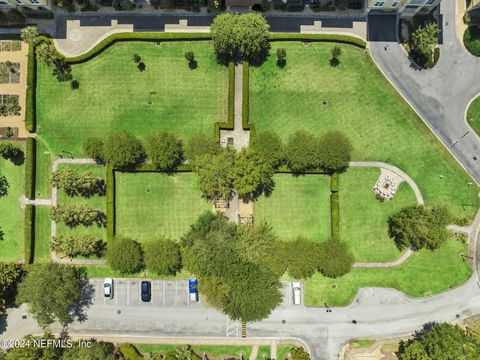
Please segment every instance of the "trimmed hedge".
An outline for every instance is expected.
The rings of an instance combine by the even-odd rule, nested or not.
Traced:
[[[25,263],[30,264],[34,263],[34,247],[35,241],[34,243],[35,231],[35,207],[32,205],[26,205],[24,212],[24,259]]]
[[[292,41],[323,42],[335,42],[348,44],[356,46],[362,48],[366,48],[366,42],[359,38],[352,36],[347,35],[327,34],[312,34],[290,33],[270,33],[270,41]]]
[[[331,205],[331,238],[335,240],[339,240],[340,238],[340,226],[339,195],[338,193],[331,193],[330,199]]]
[[[36,167],[36,140],[33,138],[28,138],[26,141],[25,167],[25,174],[24,191],[26,199],[35,199],[35,189]]]
[[[29,50],[27,70],[27,83],[26,98],[25,121],[25,126],[27,131],[34,134],[36,127],[36,101],[35,97],[36,89],[36,63],[35,48],[33,45],[29,45]]]
[[[228,66],[229,76],[228,102],[228,117],[227,122],[216,122],[214,125],[214,138],[220,143],[220,130],[234,130],[234,124],[235,94],[235,66],[233,62],[229,62]]]
[[[107,242],[113,241],[115,234],[115,176],[113,167],[110,165],[108,165],[106,175],[106,218],[107,238]]]
[[[339,174],[335,172],[331,176],[331,192],[334,193],[338,193],[339,189]]]
[[[280,165],[275,171],[275,173],[284,174],[299,174],[293,171],[285,165]],[[313,170],[308,170],[300,174],[305,175],[311,174],[324,175],[329,175],[330,173],[325,170],[321,169],[311,169]]]

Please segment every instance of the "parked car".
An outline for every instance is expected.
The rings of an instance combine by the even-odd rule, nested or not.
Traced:
[[[151,282],[149,281],[142,281],[141,284],[140,288],[141,292],[141,300],[144,302],[150,302],[151,300]]]
[[[293,304],[296,305],[300,305],[301,303],[301,286],[299,282],[292,282],[291,286],[292,286]]]
[[[189,290],[189,297],[190,301],[194,302],[198,301],[198,292],[197,288],[198,282],[196,278],[191,278],[188,280]]]
[[[113,279],[111,278],[106,278],[104,281],[104,297],[108,299],[112,299],[113,297]]]

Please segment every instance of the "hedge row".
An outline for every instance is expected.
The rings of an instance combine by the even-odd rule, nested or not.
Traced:
[[[34,259],[34,253],[35,221],[35,207],[32,205],[26,205],[24,212],[24,259],[25,263],[29,264],[33,263]]]
[[[284,174],[297,174],[297,173],[293,171],[285,165],[280,165],[275,171],[275,173]],[[309,175],[309,174],[316,175],[329,175],[330,173],[322,169],[311,169],[313,170],[308,170],[302,173],[302,174]]]
[[[214,125],[214,136],[217,141],[220,142],[220,130],[234,130],[234,120],[235,98],[235,66],[233,62],[229,62],[228,66],[229,76],[228,101],[228,117],[227,122],[216,122]]]
[[[27,76],[26,104],[25,115],[25,126],[27,131],[34,134],[36,127],[36,115],[35,111],[36,101],[35,97],[36,89],[36,64],[35,47],[30,44],[29,48]]]
[[[270,41],[291,41],[293,40],[297,41],[318,42],[332,42],[343,43],[353,45],[362,48],[366,48],[366,42],[359,38],[352,36],[347,35],[327,34],[319,34],[283,33],[270,33]]]
[[[339,194],[337,193],[332,192],[330,197],[331,207],[331,235],[332,239],[337,240],[341,239],[340,238],[340,216],[339,211]]]
[[[36,166],[36,140],[33,138],[27,138],[26,144],[25,165],[25,174],[24,191],[26,199],[35,199],[35,188]]]
[[[331,175],[331,192],[334,193],[338,193],[339,189],[339,174],[336,172]]]
[[[66,61],[72,64],[76,64],[88,61],[102,52],[112,45],[118,42],[129,41],[146,41],[150,42],[171,41],[194,41],[211,40],[211,33],[165,33],[155,32],[151,33],[147,32],[133,32],[131,33],[122,33],[114,34],[104,39],[86,53],[75,57],[65,58]]]
[[[115,234],[115,175],[114,170],[112,166],[108,165],[106,175],[106,216],[107,238],[107,242],[113,241]]]

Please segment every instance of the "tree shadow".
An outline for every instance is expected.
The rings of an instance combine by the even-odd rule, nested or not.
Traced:
[[[137,65],[138,70],[142,72],[146,70],[146,66],[145,63],[141,62]]]
[[[330,60],[330,64],[332,67],[336,67],[340,64],[340,60],[336,57],[332,57]]]
[[[19,151],[15,156],[10,158],[10,160],[15,166],[19,166],[23,164],[25,160],[25,155],[23,151]]]
[[[83,278],[80,299],[72,308],[72,314],[74,318],[80,322],[87,320],[86,309],[90,307],[93,303],[93,298],[95,290],[94,286],[90,283],[86,274],[85,268],[80,268],[81,274]]]
[[[287,62],[286,63],[286,59],[277,59],[277,66],[282,69],[286,66]]]
[[[198,68],[198,63],[195,59],[191,61],[190,60],[188,65],[190,70],[194,70]]]
[[[0,334],[1,334],[6,331],[7,327],[7,316],[5,315],[1,315],[0,318]]]

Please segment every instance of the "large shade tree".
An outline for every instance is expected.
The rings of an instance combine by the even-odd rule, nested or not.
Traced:
[[[216,52],[219,58],[226,60],[233,60],[244,59],[253,62],[261,62],[266,56],[270,47],[269,40],[269,25],[262,15],[256,13],[240,14],[242,15],[227,13],[216,16],[211,27],[213,43]]]
[[[116,238],[108,245],[107,252],[107,261],[111,268],[125,274],[130,274],[138,272],[143,269],[143,252],[141,246],[138,242],[128,238]]]
[[[110,135],[105,142],[103,152],[105,161],[117,167],[131,167],[143,161],[145,154],[144,148],[140,140],[131,134],[126,132],[118,132]]]
[[[320,137],[318,149],[319,166],[324,169],[330,172],[341,172],[347,168],[351,159],[351,155],[353,148],[348,138],[340,131],[330,131]]]
[[[17,303],[28,303],[28,307],[29,311],[42,327],[46,327],[57,319],[63,325],[71,323],[74,319],[74,315],[77,311],[75,307],[81,299],[82,289],[87,284],[87,278],[83,269],[73,266],[55,263],[48,263],[46,264],[38,264],[29,271],[18,287]]]
[[[173,171],[183,161],[183,147],[181,139],[170,133],[166,132],[157,132],[149,135],[146,140],[146,151],[149,159],[157,169],[167,171]]]
[[[23,274],[22,266],[18,264],[10,263],[0,263],[0,315],[4,315],[6,307],[12,304],[14,300],[17,285],[20,281]]]
[[[235,190],[240,198],[253,198],[258,196],[263,193],[270,194],[273,189],[274,183],[273,181],[274,169],[268,161],[253,150],[249,148],[244,148],[241,152],[237,153],[233,174]]]
[[[279,136],[275,133],[268,131],[263,132],[259,132],[254,135],[250,143],[250,146],[253,150],[267,161],[271,163],[274,168],[280,165],[284,158],[284,149],[283,144]]]

